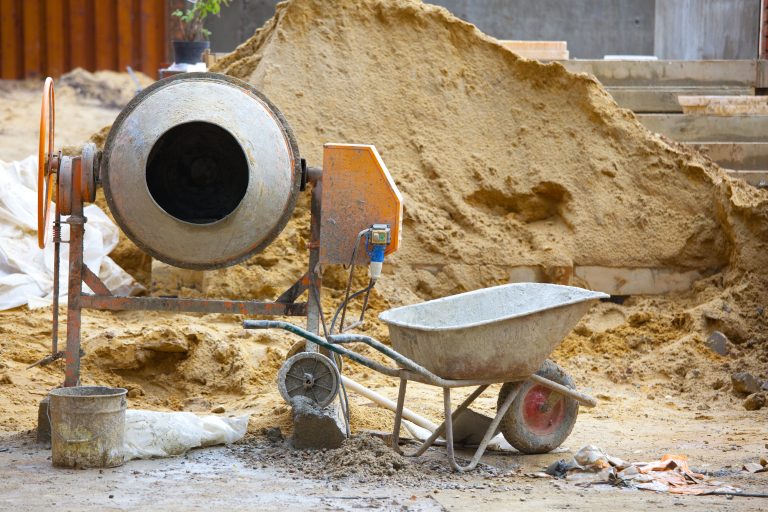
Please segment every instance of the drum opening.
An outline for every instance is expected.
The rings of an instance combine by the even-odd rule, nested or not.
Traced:
[[[152,147],[146,164],[146,181],[149,192],[154,200],[165,212],[182,221],[197,224],[209,224],[223,219],[236,209],[244,197],[248,186],[249,176],[248,162],[241,146],[229,132],[217,125],[205,122],[196,121],[178,125],[165,132]]]

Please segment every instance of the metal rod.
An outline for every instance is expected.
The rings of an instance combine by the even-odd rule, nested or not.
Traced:
[[[475,400],[489,385],[482,385],[475,389],[453,413],[450,413],[450,388],[443,388],[444,392],[444,402],[445,400],[445,393],[448,391],[449,411],[445,416],[446,419],[435,429],[430,437],[422,443],[415,452],[411,453],[399,452],[408,457],[414,457],[422,455],[446,430],[447,420],[451,421],[450,427],[452,428],[452,421]],[[446,443],[452,445],[452,431],[451,433],[451,441],[449,441],[446,433]]]
[[[98,295],[82,294],[81,301],[83,308],[91,309],[121,311],[126,310],[152,310],[157,311],[211,313],[251,315],[303,316],[307,313],[307,303],[282,303],[251,301],[242,301],[147,297],[104,296]]]
[[[81,299],[82,291],[83,246],[84,226],[86,220],[83,216],[83,206],[81,196],[81,171],[80,158],[72,158],[72,168],[71,192],[72,201],[71,214],[67,221],[70,226],[69,249],[69,277],[67,315],[67,336],[65,353],[66,363],[64,386],[69,387],[78,385],[80,377]]]
[[[314,289],[316,293],[316,301],[308,300],[307,313],[307,331],[316,335],[320,330],[322,277],[320,273],[319,259],[320,255],[321,204],[322,186],[322,180],[318,179],[313,182],[311,197],[311,217],[310,221],[309,266],[308,270],[310,282],[309,287]],[[307,352],[318,352],[318,346],[311,338],[307,338],[306,349]]]
[[[455,471],[462,472],[471,470],[476,467],[487,448],[490,441],[495,435],[501,421],[518,394],[520,389],[520,385],[516,385],[508,394],[502,404],[498,409],[494,418],[486,431],[482,440],[475,452],[469,464],[464,466],[457,464],[455,458],[452,440],[452,419],[449,423],[450,434],[447,434],[447,446],[449,462],[451,466]],[[450,395],[448,395],[448,399],[446,407],[446,411],[450,411]]]
[[[595,407],[597,403],[596,399],[590,396],[574,390],[533,373],[528,379],[533,381],[541,385],[551,389],[569,397],[575,400],[585,407]]]
[[[57,203],[53,231],[54,255],[53,281],[52,328],[52,356],[58,353],[59,306],[60,274],[60,256],[61,234],[61,216]],[[58,175],[56,181],[58,186]]]

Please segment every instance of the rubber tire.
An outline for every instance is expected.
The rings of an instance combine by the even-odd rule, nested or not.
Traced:
[[[551,433],[544,435],[537,434],[530,430],[523,419],[523,407],[526,394],[537,384],[531,381],[525,381],[519,384],[521,388],[519,393],[502,419],[500,429],[505,439],[515,448],[524,454],[540,454],[549,452],[561,445],[570,434],[576,422],[579,406],[578,402],[571,398],[564,397],[565,405],[564,417],[559,426]],[[547,359],[536,374],[575,390],[574,383],[561,367]],[[497,408],[502,404],[508,394],[518,383],[505,383],[499,392]]]

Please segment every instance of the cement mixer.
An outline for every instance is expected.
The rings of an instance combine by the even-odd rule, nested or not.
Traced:
[[[307,330],[318,334],[322,316],[320,304],[323,267],[332,264],[370,264],[373,284],[385,256],[399,249],[403,199],[375,148],[371,145],[325,144],[322,167],[308,167],[300,155],[296,139],[283,114],[254,87],[237,79],[210,73],[183,73],[157,82],[137,95],[121,113],[111,128],[103,151],[88,143],[79,155],[65,155],[54,149],[55,106],[53,80],[46,79],[41,112],[39,151],[38,242],[42,249],[51,239],[54,245],[54,298],[51,354],[42,363],[64,357],[66,361],[65,386],[77,386],[80,379],[81,314],[83,309],[218,313],[252,316],[306,316]],[[237,264],[262,251],[280,234],[294,211],[297,198],[311,184],[311,224],[307,270],[288,290],[272,300],[218,300],[114,295],[83,261],[83,235],[88,223],[83,214],[83,203],[95,201],[97,187],[102,185],[111,214],[125,234],[152,257],[177,267],[205,270]],[[319,396],[318,403],[326,404],[335,398],[339,388],[326,386],[321,379],[330,371],[338,384],[338,363],[317,352],[317,345],[310,343],[305,357],[292,358],[294,366],[285,371],[299,371]],[[65,351],[58,349],[58,316],[60,244],[69,243],[67,310]],[[70,224],[69,241],[62,240],[61,226]]]

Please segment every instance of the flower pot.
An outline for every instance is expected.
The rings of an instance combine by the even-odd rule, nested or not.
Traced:
[[[211,46],[209,41],[172,41],[174,53],[174,62],[177,64],[196,64],[202,61],[202,53]]]

